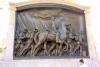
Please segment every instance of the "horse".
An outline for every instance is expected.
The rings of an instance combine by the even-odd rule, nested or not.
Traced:
[[[42,32],[41,31],[38,35],[38,41],[34,47],[33,53],[34,51],[33,55],[35,56],[36,55],[38,51],[35,49],[39,49],[38,48],[42,43],[46,43],[47,41],[55,41],[55,42],[60,44],[59,51],[60,53],[62,46],[62,44],[65,42],[66,38],[66,34],[68,31],[66,29],[68,25],[66,23],[62,23],[62,28],[58,30],[60,31],[55,33],[55,34],[51,32],[46,31]],[[58,40],[60,41],[57,41],[57,39],[58,37],[59,39]],[[46,44],[45,45],[45,50],[46,48]],[[60,54],[61,56],[61,53]]]

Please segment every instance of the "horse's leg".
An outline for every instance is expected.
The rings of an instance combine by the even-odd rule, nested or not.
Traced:
[[[32,55],[34,47],[35,46],[31,45],[31,55]]]
[[[56,55],[59,55],[59,44],[57,42],[56,49]]]
[[[38,52],[40,49],[41,48],[37,48],[34,53],[33,56],[36,56]]]
[[[56,49],[55,49],[50,53],[53,55],[55,55]]]
[[[38,34],[37,33],[34,37],[34,41],[36,45],[37,42],[37,38]]]
[[[34,47],[32,55],[33,54],[34,56],[35,51],[40,44],[41,46],[42,42],[40,40]]]
[[[47,42],[45,42],[44,45],[44,54],[47,54],[48,53],[47,48]]]
[[[59,55],[60,57],[62,53],[62,49],[61,51],[63,43],[60,43],[59,50]]]
[[[67,42],[64,42],[64,43],[66,46],[67,47],[62,50],[64,51],[68,51],[69,46]]]
[[[49,54],[52,50],[53,50],[56,45],[57,44],[53,44],[48,51]]]

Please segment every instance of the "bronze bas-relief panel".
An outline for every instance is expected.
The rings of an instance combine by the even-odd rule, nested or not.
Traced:
[[[28,57],[49,57],[47,58],[52,57],[71,57],[71,58],[78,57],[89,57],[87,41],[85,26],[85,24],[84,13],[79,13],[64,9],[60,8],[34,8],[30,9],[22,11],[17,11],[16,18],[16,24],[15,35],[14,52],[14,57],[19,57],[17,58],[23,57],[21,58]]]

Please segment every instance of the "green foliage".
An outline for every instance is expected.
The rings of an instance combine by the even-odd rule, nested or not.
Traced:
[[[4,49],[2,48],[0,48],[0,53],[2,53]]]

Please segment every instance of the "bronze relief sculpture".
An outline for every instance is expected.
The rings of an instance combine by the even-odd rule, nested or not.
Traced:
[[[17,57],[49,57],[53,56],[54,57],[72,57],[87,57],[89,56],[88,51],[87,41],[86,38],[86,34],[84,26],[84,14],[78,13],[68,12],[64,9],[58,8],[35,8],[24,11],[19,11],[17,12],[16,21],[15,39],[14,48],[14,56]]]

